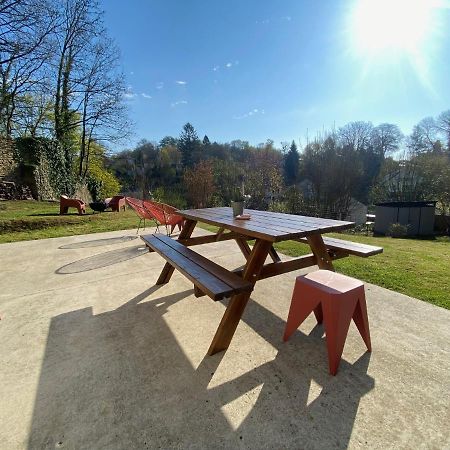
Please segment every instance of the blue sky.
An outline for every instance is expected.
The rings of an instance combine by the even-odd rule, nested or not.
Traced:
[[[176,0],[104,0],[105,20],[109,33],[121,48],[123,68],[129,88],[126,98],[137,129],[129,148],[140,139],[158,140],[167,135],[178,136],[184,123],[191,121],[201,138],[205,134],[220,142],[241,139],[256,144],[271,138],[278,146],[281,141],[302,140],[318,132],[356,120],[396,123],[406,134],[422,118],[435,115],[450,108],[450,3],[446,0],[286,0],[282,1],[268,0]]]

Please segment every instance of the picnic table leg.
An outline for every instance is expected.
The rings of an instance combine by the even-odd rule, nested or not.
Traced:
[[[246,259],[248,260],[249,257],[251,252],[251,249],[249,245],[245,239],[236,239],[236,241],[241,250],[241,251]],[[269,254],[273,261],[274,262],[279,262],[282,260],[281,259],[273,246],[269,249]]]
[[[231,298],[207,353],[208,355],[212,355],[216,353],[227,349],[238,325],[250,297],[250,293],[244,293],[235,295]],[[260,273],[272,245],[271,242],[258,239],[253,248],[245,267],[243,275],[243,279],[255,283],[256,279]]]
[[[281,259],[274,247],[272,246],[269,252],[269,254],[272,259],[272,260],[274,263],[282,261],[281,260]]]
[[[247,261],[250,256],[251,252],[251,249],[249,245],[245,239],[237,238],[236,241],[241,251],[246,259]]]
[[[316,257],[317,261],[317,265],[318,265],[320,269],[335,271],[332,263],[332,259],[328,253],[321,234],[314,234],[307,236],[307,239],[312,251]]]
[[[174,271],[174,267],[167,263],[166,263],[163,268],[159,277],[155,285],[159,285],[168,283]],[[185,224],[182,229],[179,235],[178,240],[182,239],[186,239],[190,237],[198,221],[190,220],[186,220]]]

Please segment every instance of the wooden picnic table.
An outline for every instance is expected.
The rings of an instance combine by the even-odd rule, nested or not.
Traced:
[[[233,217],[232,208],[221,207],[178,211],[186,220],[177,241],[163,235],[141,236],[151,251],[156,251],[167,260],[156,284],[165,284],[169,281],[175,268],[179,270],[193,282],[196,296],[207,295],[216,300],[232,295],[208,351],[209,356],[227,349],[248,302],[253,287],[257,280],[270,277],[315,265],[322,269],[334,270],[331,260],[352,254],[359,256],[368,256],[382,252],[381,248],[334,239],[324,241],[322,233],[345,230],[354,226],[353,222],[342,221],[256,210],[244,210],[252,217],[248,220],[240,220]],[[188,248],[192,246],[220,241],[234,239],[247,261],[243,269],[229,271]],[[313,253],[283,262],[274,248],[273,243],[292,239],[309,245]],[[218,226],[219,230],[216,234],[192,237],[193,232],[198,222]],[[252,249],[248,243],[249,239],[255,241]],[[269,255],[273,262],[265,263]]]

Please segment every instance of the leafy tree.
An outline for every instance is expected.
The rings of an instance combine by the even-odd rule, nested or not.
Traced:
[[[213,163],[214,183],[216,187],[217,203],[221,205],[225,205],[229,206],[236,188],[241,186],[244,179],[244,167],[240,164],[228,158],[226,159],[214,159]]]
[[[294,184],[298,181],[299,173],[299,164],[300,156],[296,145],[293,140],[292,143],[285,157],[284,162],[284,179],[287,186]]]
[[[246,163],[246,168],[244,177],[245,189],[245,194],[249,194],[251,197],[248,201],[248,206],[257,209],[267,209],[272,202],[279,196],[282,188],[282,157],[281,153],[273,148],[271,142],[267,142],[263,148],[251,150]]]
[[[182,163],[184,167],[189,168],[193,166],[197,162],[200,160],[200,142],[196,132],[194,128],[190,123],[186,123],[180,136],[178,142],[178,147],[181,153],[182,157]]]
[[[343,218],[347,215],[351,199],[360,184],[363,173],[363,168],[359,152],[351,145],[342,145],[333,134],[322,140],[318,140],[307,145],[302,155],[302,174],[309,182],[312,188],[310,200],[317,214],[323,217],[329,216]]]
[[[215,191],[213,170],[211,161],[202,161],[191,168],[186,169],[183,179],[186,190],[187,196],[191,204],[196,208],[201,208],[209,206],[213,195]]]
[[[208,146],[210,145],[210,141],[207,135],[205,135],[203,139],[202,143],[204,146]]]
[[[98,186],[98,190],[96,193],[99,199],[103,199],[114,196],[119,193],[121,187],[118,180],[110,171],[105,168],[104,162],[106,149],[94,141],[91,145],[91,159],[87,176],[89,180],[94,180]],[[91,191],[91,195],[95,193]],[[93,195],[95,201],[95,195]]]
[[[177,146],[177,139],[171,136],[165,136],[164,139],[163,137],[159,143],[159,147],[162,148],[167,146],[171,146],[173,147]]]

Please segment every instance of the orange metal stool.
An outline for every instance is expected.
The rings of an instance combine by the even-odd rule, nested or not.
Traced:
[[[335,375],[338,369],[351,319],[353,319],[370,353],[371,344],[364,288],[364,284],[360,281],[350,277],[327,270],[319,270],[303,276],[297,276],[284,335],[284,341],[287,341],[292,334],[308,316],[313,311],[319,324],[324,322],[326,336],[330,374]]]

